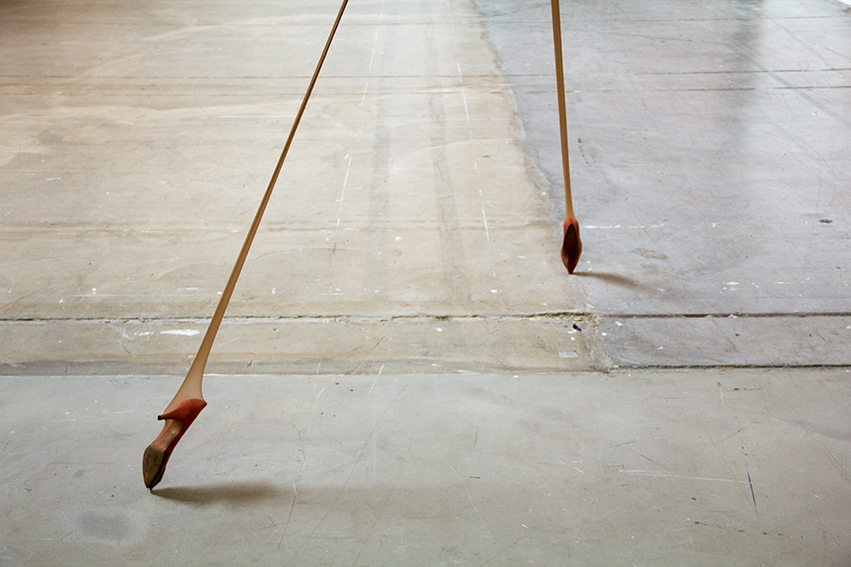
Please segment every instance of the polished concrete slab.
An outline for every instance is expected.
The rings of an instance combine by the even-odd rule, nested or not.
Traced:
[[[4,7],[3,57],[15,62],[2,77],[2,127],[7,134],[0,180],[7,194],[2,220],[4,266],[0,288],[1,337],[8,349],[1,357],[18,367],[39,366],[44,360],[138,365],[131,347],[103,358],[103,333],[128,320],[158,321],[179,330],[181,322],[210,316],[266,185],[339,6],[333,1],[302,3],[218,4],[214,10],[199,2],[103,7],[70,2],[48,12],[27,4]],[[564,277],[547,214],[547,195],[537,187],[522,146],[512,95],[497,67],[474,6],[470,2],[352,3],[337,35],[228,312],[232,318],[296,317],[324,321],[331,317],[391,318],[431,317],[436,328],[443,317],[525,317],[547,332],[547,317],[588,313],[580,281]],[[72,326],[84,347],[67,353],[42,322]],[[154,364],[183,365],[195,346],[173,357],[166,347]],[[332,348],[324,358],[334,360],[352,347],[337,351]],[[47,27],[42,41],[31,38]]]
[[[3,216],[7,273],[0,307],[6,318],[199,317],[210,313],[263,193],[336,12],[337,2],[259,4],[245,12],[238,3],[207,11],[203,2],[157,4],[114,12],[72,3],[37,19],[63,23],[42,42],[29,41],[33,26],[24,7],[6,9],[19,25],[5,24],[4,41],[12,66],[4,77],[3,129],[9,132],[1,181],[10,193]],[[546,198],[531,181],[515,130],[510,96],[482,34],[478,16],[470,3],[370,3],[353,3],[336,38],[230,310],[230,315],[375,315],[376,304],[391,316],[427,313],[442,315],[585,311],[581,285],[565,277],[551,249],[550,226],[543,212]],[[58,60],[47,62],[65,43],[72,44]],[[78,39],[104,26],[109,32]],[[29,282],[12,276],[30,270]]]
[[[162,483],[150,494],[141,482],[141,450],[159,429],[152,417],[166,404],[176,377],[5,378],[0,427],[3,431],[1,554],[5,565],[99,564],[246,565],[719,565],[848,565],[851,561],[848,541],[850,386],[848,369],[782,370],[627,371],[554,375],[209,376],[206,394],[214,403],[204,410],[175,453]]]
[[[650,2],[562,2],[563,36],[574,196],[586,246],[578,272],[592,310],[624,325],[603,338],[611,353],[636,350],[633,337],[649,334],[680,336],[663,316],[695,315],[748,317],[755,333],[771,336],[787,352],[800,351],[799,338],[809,332],[804,316],[851,314],[851,291],[847,258],[851,258],[851,151],[849,91],[851,84],[851,22],[847,6],[833,1],[686,2],[662,0]],[[511,85],[526,134],[527,147],[550,182],[553,226],[564,212],[559,200],[561,171],[554,111],[551,58],[534,55],[547,50],[550,16],[548,2],[477,1],[506,81]],[[690,327],[678,364],[704,364],[722,351],[691,356],[703,344],[718,344],[722,334],[711,326]],[[625,357],[623,363],[670,365],[669,356],[642,348],[641,357]],[[843,364],[850,364],[849,333],[826,339]],[[733,359],[751,360],[752,349]]]
[[[635,367],[766,367],[821,367],[830,366],[847,367],[849,363],[849,338],[851,334],[851,317],[826,315],[740,317],[734,315],[687,317],[615,317],[603,318],[599,328],[602,340],[619,347],[605,350],[615,365]]]
[[[182,442],[161,485],[151,494],[141,485],[140,453],[159,431],[156,420],[190,363],[278,155],[338,6],[337,2],[23,2],[0,2],[0,448],[0,566],[99,564],[257,565],[851,565],[848,522],[851,449],[848,278],[849,237],[850,9],[834,0],[693,3],[673,0],[562,3],[573,181],[585,248],[576,278],[567,276],[558,258],[561,186],[548,2],[535,0],[351,1],[212,353],[204,390],[210,404]]]
[[[849,125],[848,88],[851,83],[851,50],[845,40],[851,31],[847,8],[834,1],[804,2],[781,0],[705,4],[664,0],[647,3],[613,2],[566,2],[563,9],[567,94],[577,206],[589,245],[583,257],[583,283],[594,309],[607,314],[849,312],[849,276],[841,259],[851,257],[849,225]],[[531,151],[557,194],[560,165],[552,109],[551,60],[530,55],[543,49],[551,15],[546,2],[496,2],[478,2],[507,82],[513,87]]]

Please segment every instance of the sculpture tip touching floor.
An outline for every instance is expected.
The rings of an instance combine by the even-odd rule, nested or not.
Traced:
[[[159,483],[163,476],[169,457],[180,439],[200,412],[207,404],[201,393],[204,370],[218,330],[264,213],[301,119],[303,115],[334,36],[349,0],[343,0],[339,11],[293,123],[278,162],[253,220],[230,276],[221,295],[217,306],[199,349],[186,377],[164,413],[157,418],[166,421],[163,429],[159,435],[143,453],[143,478],[146,487],[150,490]]]
[[[579,233],[579,225],[574,213],[570,180],[567,121],[566,116],[566,102],[564,82],[561,30],[559,7],[559,0],[551,0],[554,44],[555,52],[555,63],[560,133],[563,168],[566,218],[563,227],[563,240],[560,254],[568,273],[572,274],[577,266],[582,249]]]
[[[577,219],[566,219],[563,228],[564,233],[562,247],[560,252],[562,261],[568,272],[572,274],[577,266],[582,250],[582,245],[579,233],[579,225]]]
[[[145,451],[143,457],[143,476],[146,487],[151,490],[159,483],[163,476],[168,461],[173,450],[194,420],[207,404],[203,399],[194,398],[183,401],[175,410],[158,416],[158,420],[165,420],[166,422],[160,434]]]

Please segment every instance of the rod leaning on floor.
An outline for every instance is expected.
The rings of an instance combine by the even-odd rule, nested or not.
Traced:
[[[343,0],[340,8],[301,104],[293,123],[279,159],[215,311],[195,358],[183,382],[172,400],[158,419],[165,420],[164,428],[159,435],[145,451],[143,457],[143,476],[146,487],[150,490],[160,482],[171,453],[188,427],[206,405],[202,395],[202,383],[204,372],[212,346],[240,274],[287,155],[317,79],[349,0]]]
[[[556,74],[560,132],[566,212],[563,228],[563,241],[560,254],[567,271],[572,274],[578,263],[582,248],[579,232],[579,225],[574,213],[570,176],[567,127],[562,48],[559,0],[551,0]]]

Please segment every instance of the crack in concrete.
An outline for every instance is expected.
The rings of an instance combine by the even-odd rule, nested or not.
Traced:
[[[617,318],[626,319],[630,318],[635,319],[663,319],[686,318],[796,318],[819,317],[851,317],[851,312],[740,312],[728,312],[724,313],[652,313],[648,314],[632,313],[626,313],[596,314],[599,319],[613,319]]]
[[[382,316],[347,314],[307,315],[248,315],[225,317],[224,323],[296,321],[350,321],[370,323],[377,323],[410,320],[455,321],[484,320],[499,321],[523,321],[568,319],[572,322],[586,321],[590,322],[596,319],[595,314],[579,311],[558,311],[491,315],[485,314],[409,314]],[[178,324],[206,324],[211,320],[210,316],[197,317],[66,317],[44,317],[0,318],[0,324],[31,323],[39,324],[48,323],[98,323],[107,325],[115,323],[139,323],[166,322]]]

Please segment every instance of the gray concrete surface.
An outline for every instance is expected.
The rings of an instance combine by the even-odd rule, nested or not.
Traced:
[[[672,323],[664,318],[703,314],[748,317],[756,335],[771,334],[793,353],[804,330],[802,315],[849,315],[850,298],[848,260],[851,256],[851,174],[848,99],[851,21],[847,7],[834,1],[685,2],[664,0],[649,2],[563,2],[562,15],[574,194],[586,244],[579,273],[593,312],[622,323],[604,338],[617,363],[630,364],[635,357],[618,358],[619,351],[632,349],[633,337],[645,333],[669,334]],[[546,50],[550,15],[547,2],[477,1],[523,121],[529,151],[548,178],[553,196],[553,226],[564,209],[559,202],[560,155],[551,140],[557,139],[550,59],[531,55]],[[689,342],[717,344],[722,334],[707,326],[704,333],[691,332]],[[687,348],[680,354],[680,364],[707,364],[709,359]],[[849,364],[848,333],[827,345],[843,351],[842,363]],[[667,353],[656,360],[648,350],[640,359],[641,364],[670,364]]]
[[[140,449],[159,429],[151,418],[169,399],[175,378],[5,378],[1,425],[4,437],[2,551],[4,565],[106,564],[185,565],[849,565],[848,401],[851,397],[848,369],[759,371],[755,370],[651,371],[559,375],[243,376],[210,376],[206,396],[212,400],[172,458],[163,485],[149,494],[140,481]]]
[[[159,431],[156,419],[187,370],[276,159],[339,4],[331,2],[0,2],[0,409],[0,567],[71,564],[279,565],[851,565],[849,361],[849,94],[851,13],[834,0],[562,2],[573,180],[585,247],[577,277],[567,277],[558,256],[561,186],[548,2],[539,0],[354,1],[349,6],[212,354],[204,387],[209,405],[181,444],[160,487],[148,494],[141,482],[140,453]]]
[[[0,296],[6,361],[28,368],[58,361],[137,364],[137,351],[162,350],[161,363],[182,365],[196,347],[188,342],[179,357],[167,357],[173,348],[146,345],[159,335],[133,335],[124,321],[168,321],[175,332],[191,332],[183,323],[210,315],[275,163],[338,6],[322,1],[305,10],[302,4],[221,5],[209,11],[200,3],[107,9],[65,3],[49,13],[9,5],[3,37],[11,64],[4,78],[3,129],[9,134],[0,181],[9,193],[3,217],[4,270]],[[588,313],[579,280],[566,278],[552,243],[546,196],[533,181],[537,171],[528,167],[511,94],[495,64],[474,6],[468,3],[355,3],[348,10],[227,314],[234,319],[360,317],[378,323],[389,318],[535,316]],[[46,333],[43,321],[71,323],[80,343],[97,345],[111,324],[122,347],[105,360],[97,348],[66,349]],[[254,353],[254,360],[280,361],[279,351]],[[256,338],[251,334],[239,350],[250,350]],[[47,27],[42,42],[30,35]],[[335,360],[351,347],[324,356]],[[35,348],[10,349],[20,342]]]

